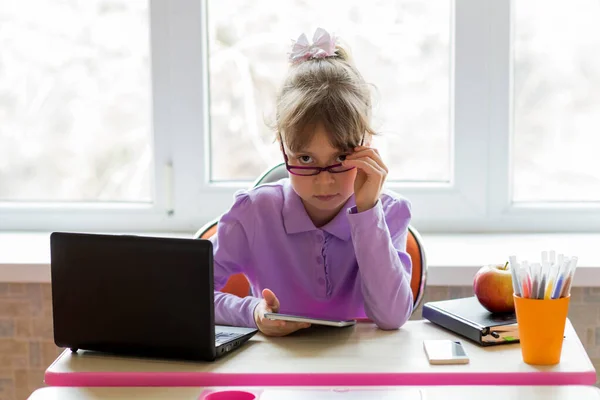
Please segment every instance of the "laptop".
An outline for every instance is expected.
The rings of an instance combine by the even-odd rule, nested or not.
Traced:
[[[123,354],[211,361],[237,348],[253,336],[258,331],[252,328],[215,326],[214,315],[213,249],[209,240],[55,232],[50,235],[51,261],[51,277],[54,338],[56,345],[76,351],[80,349]]]

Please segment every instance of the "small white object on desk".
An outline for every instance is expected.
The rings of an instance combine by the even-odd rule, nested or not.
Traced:
[[[424,340],[423,343],[424,350],[431,365],[442,365],[465,364],[469,363],[469,359],[460,341],[443,339],[444,340]]]

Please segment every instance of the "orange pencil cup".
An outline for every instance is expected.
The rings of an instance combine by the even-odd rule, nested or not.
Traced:
[[[514,295],[515,306],[522,356],[525,363],[535,365],[553,365],[560,362],[566,320],[568,312],[570,296],[557,299],[536,299],[524,298]]]

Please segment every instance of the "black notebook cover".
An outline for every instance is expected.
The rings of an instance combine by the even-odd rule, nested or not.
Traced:
[[[471,297],[442,301],[428,302],[423,305],[423,318],[429,321],[474,341],[483,346],[511,343],[519,342],[519,335],[516,323],[516,317],[514,313],[491,313],[480,304],[475,296]]]

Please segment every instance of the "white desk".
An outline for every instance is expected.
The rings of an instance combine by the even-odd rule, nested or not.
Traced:
[[[183,388],[163,387],[147,388],[77,388],[49,387],[35,391],[28,400],[128,400],[137,398],[147,400],[183,399],[188,400],[333,400],[397,399],[408,400],[472,400],[493,399],[512,400],[516,399],[531,400],[600,400],[600,389],[590,386],[504,386],[491,388],[484,386],[431,386],[427,387],[385,387],[319,388],[297,387],[256,389],[258,388],[201,388],[197,387]],[[211,399],[210,393],[219,393]],[[230,392],[237,391],[238,395]]]
[[[523,362],[519,344],[481,347],[426,321],[408,321],[401,330],[383,331],[368,323],[361,323],[353,327],[340,329],[328,328],[307,329],[289,337],[271,338],[258,334],[243,346],[215,362],[193,362],[125,357],[82,351],[75,354],[66,349],[46,371],[45,380],[49,386],[166,386],[173,387],[196,386],[358,386],[415,385],[590,385],[596,383],[596,372],[571,324],[567,320],[561,362],[554,366],[531,366]],[[423,339],[446,339],[461,339],[470,358],[468,365],[429,365],[422,346]]]

